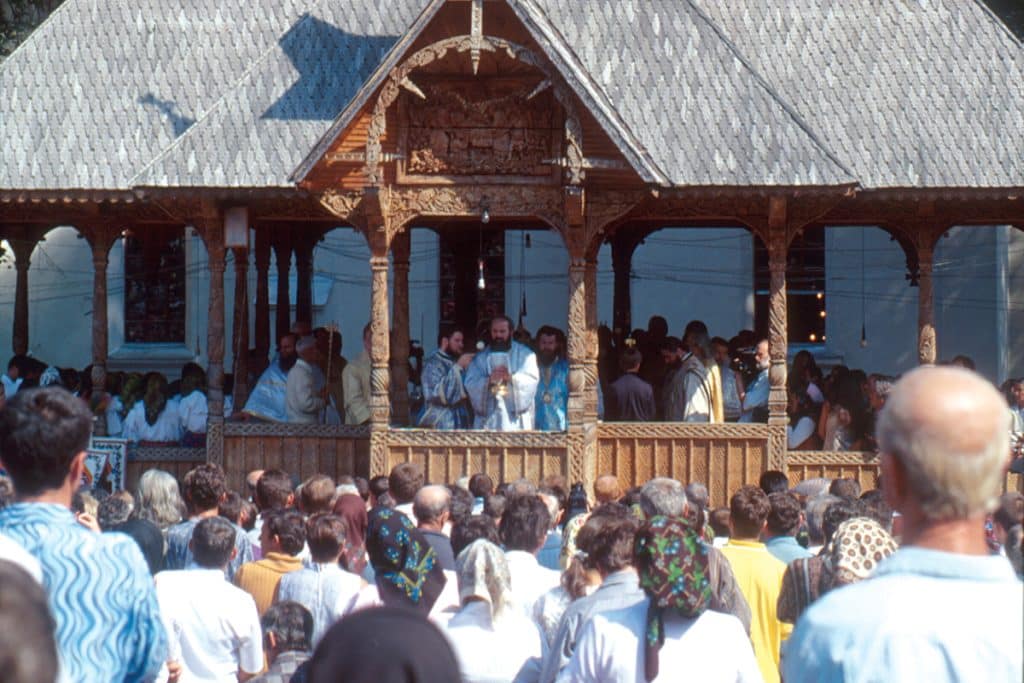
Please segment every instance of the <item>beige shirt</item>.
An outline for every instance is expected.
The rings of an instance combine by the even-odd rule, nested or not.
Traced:
[[[351,425],[359,425],[369,421],[371,414],[370,406],[371,386],[371,360],[365,348],[358,356],[347,364],[342,375],[344,400],[345,423]]]
[[[298,359],[288,374],[286,388],[286,409],[288,423],[298,423],[315,424],[319,422],[320,413],[324,406],[324,400],[320,397],[313,367],[303,359]]]

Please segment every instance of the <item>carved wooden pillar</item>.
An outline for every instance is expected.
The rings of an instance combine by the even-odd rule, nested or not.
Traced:
[[[275,341],[280,339],[283,335],[288,334],[291,328],[289,284],[291,255],[292,250],[291,240],[280,232],[273,237],[272,244],[275,255],[277,266],[276,322],[275,327]]]
[[[587,295],[585,271],[586,265],[582,258],[571,256],[569,268],[569,294],[567,344],[567,359],[569,364],[567,421],[570,427],[582,426],[584,419],[584,406],[586,386],[585,368],[587,357]]]
[[[937,345],[934,315],[933,262],[934,262],[933,247],[929,244],[918,247],[918,262],[919,266],[918,287],[918,350],[919,364],[935,364],[937,355]]]
[[[296,321],[304,321],[312,326],[313,318],[312,282],[313,274],[313,256],[316,239],[315,235],[304,235],[294,242],[294,248],[297,278],[296,299],[296,310],[295,317]]]
[[[10,239],[9,243],[15,255],[16,281],[12,342],[13,354],[22,355],[28,353],[29,343],[29,272],[31,255],[37,241],[30,239]]]
[[[598,393],[600,380],[598,367],[599,355],[598,330],[599,325],[597,295],[597,259],[587,259],[584,268],[584,280],[586,304],[586,341],[584,373],[586,381],[584,389],[584,420],[586,425],[595,425],[598,417]]]
[[[268,278],[270,263],[270,228],[265,225],[261,226],[257,225],[255,239],[256,290],[254,330],[255,346],[260,359],[264,361],[268,359],[271,342],[270,337],[269,295]]]
[[[108,350],[107,272],[110,248],[117,236],[112,228],[98,227],[90,232],[90,244],[94,269],[94,278],[92,310],[92,363],[91,378],[94,395],[105,393],[106,389]],[[94,417],[94,435],[107,436],[106,411],[101,411]]]
[[[787,314],[786,271],[789,242],[787,232],[787,213],[786,198],[773,196],[770,200],[768,220],[768,250],[770,277],[769,336],[771,363],[769,371],[770,389],[768,408],[771,433],[769,441],[768,468],[785,471],[787,444],[786,426],[788,422],[786,385],[788,336]]]
[[[386,434],[389,422],[389,373],[388,369],[389,357],[388,273],[388,259],[385,252],[372,255],[370,259],[371,273],[371,407],[371,476],[387,474]]]
[[[411,240],[409,228],[393,236],[391,248],[394,277],[393,312],[390,363],[391,367],[392,419],[397,425],[408,425],[410,420],[408,387],[409,375],[408,367],[410,338],[409,279]]]
[[[225,248],[223,219],[220,212],[211,209],[202,219],[202,231],[208,254],[210,284],[208,304],[208,369],[208,406],[207,461],[219,464],[223,463],[223,396],[225,320],[224,295]]]
[[[632,258],[638,243],[620,229],[620,234],[613,239],[611,247],[614,276],[613,305],[613,328],[618,339],[623,339],[629,335],[632,329],[631,312],[631,274]]]
[[[234,382],[232,398],[234,409],[239,411],[244,407],[248,392],[248,350],[249,346],[248,295],[248,249],[244,247],[236,247],[232,249],[235,265],[235,283],[233,317],[233,370]]]

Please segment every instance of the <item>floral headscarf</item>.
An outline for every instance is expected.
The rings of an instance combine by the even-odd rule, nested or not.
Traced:
[[[493,543],[485,539],[478,539],[460,553],[456,560],[460,599],[463,604],[469,599],[474,598],[489,603],[492,620],[499,618],[511,607],[511,578],[507,561],[501,549]]]
[[[365,502],[358,494],[346,494],[339,497],[334,506],[333,512],[343,520],[345,528],[345,541],[342,556],[345,568],[350,572],[361,575],[367,566],[366,553],[366,539],[368,520]]]
[[[566,523],[562,533],[562,544],[559,559],[560,566],[564,570],[568,568],[577,552],[577,537],[580,531],[589,517],[589,514],[580,514],[573,517]]]
[[[377,585],[382,602],[389,606],[413,607],[428,614],[447,582],[436,553],[404,514],[391,509],[377,508],[370,512],[368,519],[367,550],[375,573]]]
[[[830,589],[857,582],[869,576],[883,559],[893,554],[897,549],[897,544],[889,533],[875,520],[863,517],[857,517],[845,521],[837,528],[824,555],[824,563],[827,576],[826,580]]]
[[[650,599],[645,636],[645,675],[648,682],[658,677],[658,654],[664,642],[663,614],[667,609],[687,618],[697,617],[707,610],[711,601],[711,590],[709,572],[708,545],[700,542],[699,534],[687,519],[659,515],[651,518],[637,534],[635,544],[636,562],[640,585]]]

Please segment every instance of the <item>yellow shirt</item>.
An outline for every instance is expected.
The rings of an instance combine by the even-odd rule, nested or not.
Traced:
[[[751,637],[758,665],[766,683],[780,682],[779,668],[781,643],[792,632],[792,626],[777,620],[776,606],[786,565],[771,554],[761,542],[732,539],[721,550],[729,562],[741,591],[748,603],[752,614]]]
[[[270,552],[262,560],[246,563],[239,568],[235,576],[235,584],[253,596],[260,618],[273,603],[275,593],[281,578],[284,574],[302,569],[302,562],[300,558],[282,553]]]
[[[346,425],[359,425],[369,421],[371,414],[370,404],[371,394],[371,360],[368,353],[364,350],[354,359],[348,362],[344,369],[342,376],[344,403],[344,419]]]

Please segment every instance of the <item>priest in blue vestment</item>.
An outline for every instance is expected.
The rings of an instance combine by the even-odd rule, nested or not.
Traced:
[[[562,340],[564,336],[559,329],[549,326],[542,326],[537,333],[537,358],[539,377],[538,387],[535,396],[535,428],[544,431],[564,431],[567,427],[568,380],[568,362],[562,355]]]
[[[272,361],[260,377],[256,385],[250,394],[242,412],[246,415],[268,421],[279,422],[287,422],[286,395],[287,375],[298,359],[295,346],[297,338],[292,334],[285,334],[279,340],[278,358]]]
[[[475,356],[465,376],[464,385],[475,413],[474,428],[503,431],[533,430],[534,426],[534,402],[539,378],[536,356],[530,348],[512,340],[513,326],[510,319],[504,316],[498,316],[491,320],[490,329],[491,344]]]
[[[455,328],[442,329],[438,340],[439,348],[425,361],[421,375],[421,382],[423,394],[423,407],[416,422],[417,427],[445,430],[466,429],[470,426],[466,392],[463,383],[463,373],[473,359],[473,355],[464,353],[464,334],[462,330]]]

